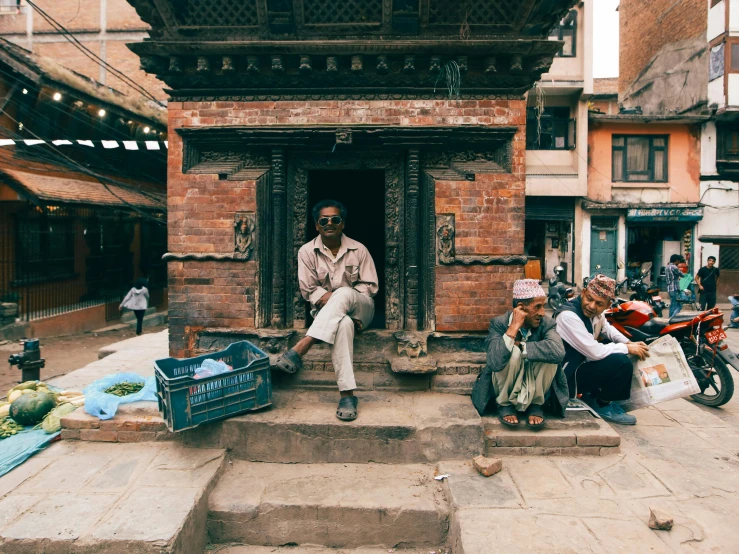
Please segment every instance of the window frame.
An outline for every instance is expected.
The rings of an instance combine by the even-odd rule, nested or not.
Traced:
[[[665,183],[669,182],[669,176],[668,171],[669,165],[668,161],[669,153],[669,135],[635,134],[612,134],[612,174],[611,178],[612,182],[618,182],[642,184],[649,183]],[[645,180],[628,178],[630,173],[627,166],[628,160],[628,138],[649,139],[649,171],[648,179]],[[663,172],[665,178],[658,180],[655,179],[655,151],[664,151]],[[622,158],[621,179],[616,179],[615,154],[616,151],[622,151]],[[663,139],[665,143],[664,146],[654,146],[655,139]],[[624,139],[623,146],[616,146],[615,141],[620,138]]]
[[[536,106],[528,106],[526,114],[527,118],[526,133],[526,150],[546,150],[559,151],[572,150],[576,148],[577,137],[576,120],[571,114],[571,108],[567,106],[549,106],[545,107],[541,117],[542,122],[546,121],[549,127],[547,132],[543,132],[533,141],[533,135],[536,131],[535,121],[537,120],[537,110]],[[563,148],[554,146],[547,148],[542,147],[542,136],[547,135],[551,137],[551,143],[556,144],[556,138],[561,136],[565,139]],[[562,124],[566,125],[565,133],[560,133]],[[563,112],[558,115],[557,110]]]
[[[564,41],[564,32],[572,30],[572,48],[570,54],[564,54],[564,44],[555,55],[555,57],[568,58],[572,58],[577,57],[577,50],[578,12],[576,9],[571,9],[568,13],[549,34],[548,38],[560,41]]]
[[[57,217],[44,214],[30,217],[24,214],[15,218],[15,245],[13,286],[19,286],[58,281],[65,281],[76,277],[76,223],[73,217]],[[51,235],[55,226],[60,234],[54,239]]]

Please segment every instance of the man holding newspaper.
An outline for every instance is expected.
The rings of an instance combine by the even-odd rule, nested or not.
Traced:
[[[562,365],[567,377],[571,398],[583,393],[583,398],[603,419],[618,424],[633,425],[637,422],[635,416],[628,414],[615,402],[630,399],[634,369],[629,354],[643,360],[649,356],[649,348],[644,342],[631,342],[607,322],[603,312],[608,308],[615,297],[615,281],[603,275],[596,275],[582,292],[580,297],[565,304],[555,312],[556,328],[564,343],[566,355]],[[598,341],[601,337],[610,340],[607,345]]]

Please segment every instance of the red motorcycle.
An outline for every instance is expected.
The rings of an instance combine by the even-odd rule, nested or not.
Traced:
[[[723,328],[723,314],[717,307],[704,312],[691,312],[679,313],[671,318],[658,318],[650,305],[640,301],[620,301],[605,313],[607,321],[632,341],[642,341],[648,344],[665,335],[672,335],[678,340],[702,392],[691,396],[694,401],[707,406],[716,407],[726,404],[732,397],[734,392],[734,382],[729,367],[739,371],[739,359],[733,354],[724,341],[727,336]]]

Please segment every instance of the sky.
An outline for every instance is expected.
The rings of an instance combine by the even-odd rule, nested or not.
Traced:
[[[594,6],[593,74],[594,78],[618,77],[618,46],[619,36],[617,7],[620,0],[593,0]]]

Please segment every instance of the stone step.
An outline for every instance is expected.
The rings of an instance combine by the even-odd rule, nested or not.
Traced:
[[[276,390],[270,408],[176,433],[168,432],[154,402],[121,404],[114,418],[104,421],[78,410],[62,418],[62,439],[114,442],[135,442],[173,440],[192,447],[228,449],[233,458],[256,462],[301,463],[431,463],[443,460],[468,460],[482,453],[492,456],[503,455],[602,455],[619,452],[620,437],[607,423],[585,412],[569,412],[565,420],[549,416],[546,429],[532,432],[523,425],[517,429],[507,429],[494,417],[479,418],[468,397],[427,392],[415,393],[359,392],[359,418],[353,422],[341,422],[334,416],[339,394],[333,391]]]
[[[0,479],[0,551],[4,554],[49,553],[74,552],[80,554],[107,553],[166,554],[202,554],[206,544],[207,500],[218,478],[227,464],[224,450],[187,449],[175,444],[115,444],[71,443],[63,441],[52,445]]]
[[[219,554],[386,554],[389,552],[396,554],[428,554],[433,551],[437,554],[448,554],[452,551],[442,546],[429,548],[392,548],[364,547],[347,549],[345,548],[328,548],[321,546],[282,546],[278,547],[270,546],[254,546],[244,544],[236,546],[226,546],[212,545],[203,552],[203,554],[211,554],[215,551]]]
[[[485,440],[485,454],[494,457],[502,455],[551,456],[572,455],[576,456],[587,455],[595,456],[619,453],[620,436],[608,423],[586,411],[569,411],[564,418],[547,417],[546,428],[539,430],[529,430],[523,422],[519,428],[513,429],[503,425],[496,417],[483,417]]]
[[[483,430],[480,419],[468,397],[433,393],[401,393],[367,392],[359,393],[359,418],[352,422],[341,422],[335,415],[339,395],[337,391],[274,390],[272,408],[200,427],[183,433],[183,439],[188,446],[228,448],[233,458],[258,462],[307,463],[426,463],[446,459],[469,459],[483,452]]]
[[[132,322],[136,323],[136,318],[134,312],[130,310],[126,309],[120,318],[121,322],[128,323]],[[146,309],[145,316],[147,316],[156,313],[156,307],[150,307]]]
[[[270,546],[297,545],[319,545],[334,548],[354,548],[364,546],[391,548],[401,545],[409,547],[432,547],[444,543],[449,526],[449,514],[441,483],[434,480],[434,467],[429,465],[341,464],[277,464],[234,461],[221,478],[209,498],[208,537],[211,543],[240,543]]]

